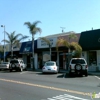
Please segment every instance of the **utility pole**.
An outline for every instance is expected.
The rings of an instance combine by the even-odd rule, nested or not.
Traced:
[[[62,34],[64,31],[65,27],[60,27],[62,30]]]
[[[4,63],[5,61],[5,25],[2,25],[0,26],[4,28]]]

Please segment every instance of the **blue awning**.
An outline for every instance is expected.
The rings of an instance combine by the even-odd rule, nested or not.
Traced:
[[[19,54],[20,53],[21,54],[32,53],[32,41],[27,41],[29,42],[23,42],[21,46]],[[34,43],[34,52],[36,52],[37,46],[37,40],[35,40]]]
[[[4,57],[4,53],[0,53],[0,58],[3,59]],[[9,53],[11,52],[5,52],[5,58]]]

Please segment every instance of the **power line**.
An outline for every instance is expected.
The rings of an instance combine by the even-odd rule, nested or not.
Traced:
[[[65,27],[59,27],[63,30],[61,31],[64,32]]]

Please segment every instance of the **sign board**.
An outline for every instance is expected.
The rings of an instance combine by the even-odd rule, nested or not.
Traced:
[[[49,46],[44,40],[40,39],[38,39],[37,42],[37,48],[49,48]],[[52,46],[50,47],[56,47],[57,37],[52,37],[54,38],[45,38],[48,39],[50,41]]]

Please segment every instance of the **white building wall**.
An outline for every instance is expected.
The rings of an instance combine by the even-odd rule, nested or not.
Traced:
[[[88,56],[89,56],[87,51],[83,51],[81,57],[82,55],[83,59],[84,57],[87,62],[88,66],[88,71],[96,71],[97,66],[92,64],[93,65],[89,65],[88,63],[89,61]],[[99,56],[100,58],[100,55]],[[98,62],[98,61],[97,60],[97,62]]]
[[[27,55],[23,55],[22,58],[25,64],[27,64]]]
[[[81,57],[85,59],[87,61],[88,61],[87,56],[87,52],[85,51],[83,51]]]

